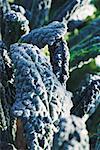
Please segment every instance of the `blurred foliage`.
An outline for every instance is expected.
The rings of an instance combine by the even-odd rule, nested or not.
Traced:
[[[73,92],[74,90],[75,92],[75,88],[76,90],[82,80],[85,78],[86,74],[90,73],[94,74],[98,74],[100,71],[100,67],[97,66],[95,62],[95,59],[94,59],[89,63],[82,66],[84,67],[80,68],[79,68],[70,73],[70,77],[68,81],[68,89]]]
[[[100,0],[91,0],[91,3],[95,5],[98,10],[100,11]]]
[[[14,3],[14,0],[8,0],[8,2],[13,3]]]

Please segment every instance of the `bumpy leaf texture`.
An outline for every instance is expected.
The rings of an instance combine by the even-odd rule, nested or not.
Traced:
[[[46,46],[46,45],[50,45],[50,46],[54,44],[56,41],[56,40],[61,38],[62,37],[63,37],[67,30],[66,24],[56,21],[55,21],[51,23],[46,26],[32,30],[29,34],[26,35],[21,37],[20,42],[22,42],[32,44],[38,46],[40,48],[42,48]]]
[[[60,22],[55,21],[55,22],[50,23],[48,26],[42,27],[41,28],[32,30],[29,34],[26,35],[21,37],[20,42],[24,42],[31,43],[34,45],[36,45],[40,48],[42,48],[46,45],[50,46],[49,47],[50,57],[51,63],[53,67],[53,70],[58,80],[66,87],[66,82],[69,76],[69,51],[67,45],[67,44],[62,38],[66,32],[67,30],[67,28],[65,24]]]
[[[73,101],[74,105],[71,111],[74,114],[81,117],[84,117],[86,113],[88,116],[88,117],[92,115],[96,110],[98,106],[99,104],[100,106],[100,76],[96,75],[89,75],[86,79],[86,80],[81,83],[79,87],[74,94]]]
[[[65,87],[66,87],[66,83],[69,77],[69,57],[70,59],[69,50],[67,44],[64,40],[60,39],[61,40],[56,40],[56,42],[51,46],[49,46],[50,58],[51,63],[53,67],[53,71],[55,74],[57,78],[64,86]]]
[[[16,11],[14,12],[19,12],[24,15],[25,15],[25,10],[22,6],[14,4],[11,5],[11,10]]]
[[[15,98],[16,100],[14,104],[12,109],[13,113],[14,116],[19,118],[23,121],[25,133],[26,134],[27,144],[29,149],[50,149],[51,145],[52,145],[53,135],[56,129],[56,125],[59,120],[59,116],[66,114],[66,117],[70,115],[70,110],[72,106],[71,97],[71,93],[65,91],[59,82],[56,78],[52,71],[52,68],[50,64],[46,58],[42,56],[39,49],[35,46],[33,46],[29,44],[15,44],[11,46],[11,53],[13,62],[15,67],[16,85],[16,96]]]
[[[73,115],[72,114],[69,118],[65,118],[65,117],[60,119],[58,130],[58,131],[59,132],[55,133],[54,138],[52,150],[77,150],[75,149],[80,150],[78,149],[85,150],[89,150],[89,142],[88,133],[86,129],[86,126],[83,120],[80,118]]]
[[[3,52],[6,48],[5,44],[1,41],[0,42],[0,82],[4,82],[5,79],[7,82],[7,77],[5,69],[5,63],[3,57]]]
[[[2,146],[2,142],[6,141],[4,143],[9,142],[7,143],[12,142],[13,136],[16,136],[13,134],[12,136],[12,132],[10,128],[12,128],[13,131],[13,127],[11,121],[11,119],[13,123],[13,121],[12,116],[11,118],[10,113],[11,105],[14,99],[13,100],[14,89],[10,87],[13,87],[11,83],[10,82],[12,76],[11,67],[11,61],[7,52],[7,50],[5,45],[1,40],[0,43],[0,142]]]
[[[5,14],[4,17],[5,25],[5,29],[4,40],[8,48],[10,45],[11,44],[12,44],[18,41],[18,39],[22,36],[20,35],[27,34],[29,31],[29,22],[26,18],[26,17],[23,16],[20,12],[16,12],[12,10],[11,11]]]
[[[26,17],[26,20],[27,18],[29,22],[30,21],[31,13],[30,11],[21,6],[16,4],[12,4],[11,6],[11,10],[16,11],[14,12],[19,12]]]

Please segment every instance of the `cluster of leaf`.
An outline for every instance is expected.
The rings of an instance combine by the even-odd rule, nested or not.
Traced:
[[[9,149],[18,150],[16,149],[43,150],[70,150],[77,149],[86,150],[93,149],[98,150],[100,146],[99,140],[100,140],[99,134],[100,122],[99,116],[100,112],[100,74],[90,74],[83,79],[79,85],[78,84],[74,90],[71,90],[70,85],[74,86],[74,83],[71,79],[70,72],[72,76],[76,70],[78,73],[75,82],[79,76],[80,78],[79,68],[83,69],[84,65],[96,57],[100,55],[100,19],[99,17],[95,19],[88,24],[84,24],[82,20],[78,20],[77,13],[79,10],[89,2],[84,0],[69,0],[65,1],[55,0],[29,0],[27,4],[27,0],[19,1],[25,8],[19,5],[19,2],[15,0],[15,4],[10,5],[7,0],[0,0],[0,36],[2,40],[0,42],[0,145],[2,150]],[[49,59],[43,53],[44,47],[48,45]],[[67,28],[70,33],[68,44],[64,38],[68,35]],[[73,34],[74,29],[77,30],[76,28],[80,29],[78,35]],[[68,91],[70,90],[74,92],[73,93]]]

